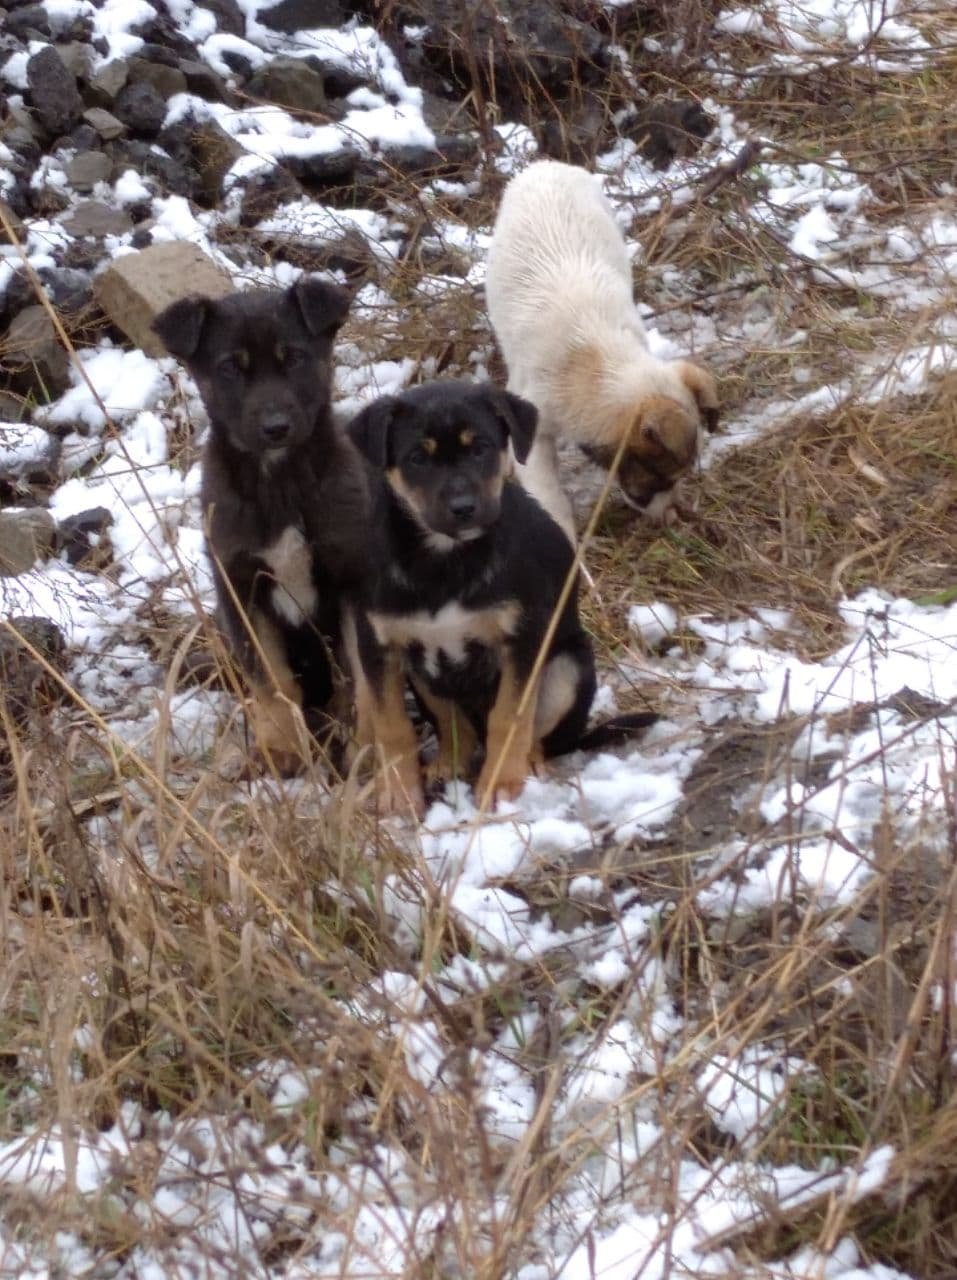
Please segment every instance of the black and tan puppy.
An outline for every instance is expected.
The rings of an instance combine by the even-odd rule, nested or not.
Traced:
[[[596,683],[591,644],[579,621],[575,585],[561,607],[542,668],[528,696],[524,696],[575,557],[569,540],[536,500],[511,475],[510,445],[520,463],[527,457],[535,431],[536,411],[527,401],[489,385],[440,380],[373,403],[355,418],[348,431],[372,468],[372,552],[356,626],[354,662],[359,741],[375,744],[385,759],[382,799],[386,809],[410,806],[421,814],[424,801],[415,734],[403,701],[407,676],[436,727],[440,747],[435,774],[466,773],[474,755],[483,758],[475,789],[478,797],[515,798],[538,761],[581,745]]]
[[[285,290],[255,290],[215,300],[192,295],[169,306],[153,324],[170,353],[180,359],[195,379],[209,416],[210,428],[203,461],[202,502],[216,584],[220,623],[251,687],[253,730],[259,749],[282,772],[298,767],[310,751],[299,712],[310,718],[330,705],[341,632],[342,599],[355,585],[365,561],[368,492],[362,463],[351,444],[334,430],[330,409],[332,342],[348,311],[348,293],[333,284],[308,278]]]

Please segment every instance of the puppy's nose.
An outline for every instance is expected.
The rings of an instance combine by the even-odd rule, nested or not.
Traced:
[[[261,434],[266,443],[270,445],[281,445],[290,433],[291,425],[287,417],[282,414],[276,413],[266,417],[262,420],[260,428]]]
[[[461,493],[450,496],[448,500],[448,507],[451,514],[456,520],[463,523],[469,519],[475,514],[478,504],[474,495],[467,493]]]

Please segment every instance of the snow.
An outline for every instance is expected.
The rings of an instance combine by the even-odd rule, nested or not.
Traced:
[[[529,781],[515,804],[481,815],[468,788],[449,785],[419,826],[393,819],[387,826],[409,865],[374,870],[397,967],[380,971],[364,988],[355,1025],[390,1048],[427,1105],[456,1115],[466,1080],[492,1163],[515,1175],[538,1138],[546,1098],[551,1142],[568,1158],[568,1180],[531,1226],[535,1258],[516,1267],[517,1280],[631,1280],[635,1276],[750,1274],[734,1253],[735,1238],[812,1202],[849,1205],[884,1186],[895,1154],[887,1147],[811,1169],[772,1164],[761,1144],[797,1084],[814,1082],[814,1069],[781,1040],[733,1046],[683,1003],[676,956],[660,942],[676,912],[677,887],[653,895],[605,859],[617,851],[639,870],[652,863],[695,797],[694,781],[716,729],[794,730],[781,754],[735,801],[761,817],[759,836],[700,834],[701,856],[689,859],[687,899],[703,932],[788,905],[813,914],[852,906],[873,884],[882,822],[934,852],[945,849],[957,722],[957,604],[920,604],[867,588],[837,602],[845,632],[817,662],[802,653],[788,613],[765,608],[747,617],[679,613],[645,580],[621,603],[627,620],[619,675],[672,689],[667,718],[613,754],[576,755]],[[275,1121],[307,1116],[322,1074],[279,1054],[245,1070],[256,1103],[239,1112],[170,1115],[129,1103],[105,1133],[52,1121],[0,1143],[0,1189],[46,1196],[116,1196],[144,1238],[111,1265],[118,1280],[203,1272],[219,1280],[295,1228],[306,1243],[269,1268],[273,1277],[407,1275],[426,1264],[463,1210],[388,1133],[361,1149],[352,1134],[372,1130],[362,1097],[319,1161],[305,1143],[276,1143]],[[166,688],[167,670],[146,639],[155,607],[191,625],[213,596],[198,507],[199,465],[171,452],[170,425],[181,411],[203,430],[194,386],[174,364],[102,342],[82,351],[68,390],[25,424],[0,423],[0,471],[17,476],[49,444],[48,428],[63,436],[64,478],[48,504],[57,520],[104,505],[116,562],[109,575],[83,571],[58,558],[0,586],[2,615],[41,614],[59,623],[71,648],[68,676],[115,744],[186,768],[208,762],[235,707],[231,694]],[[862,355],[842,379],[825,378],[805,356],[806,330],[781,323],[764,290],[725,318],[702,308],[683,329],[650,314],[652,348],[663,356],[725,348],[790,352],[796,393],[785,402],[749,402],[705,449],[704,466],[797,418],[891,395],[918,395],[953,366],[957,327],[945,311],[957,277],[957,221],[938,209],[876,223],[874,192],[842,154],[792,160],[769,148],[758,171],[765,196],[750,212],[822,284],[877,300],[903,336],[896,357]],[[222,252],[217,233],[236,227],[244,180],[280,159],[434,144],[421,95],[373,28],[315,29],[290,40],[261,23],[262,3],[241,0],[245,37],[217,33],[213,12],[189,0],[168,0],[171,17],[226,80],[230,51],[260,67],[275,52],[369,73],[371,86],[352,92],[342,122],[302,121],[275,107],[210,103],[185,93],[169,100],[167,121],[213,119],[247,150],[229,172],[223,210],[196,211],[184,198],[159,196],[130,169],[102,197],[119,207],[150,201],[154,240],[189,240],[209,251],[242,288],[298,278],[291,263],[235,263]],[[721,46],[758,40],[776,69],[857,55],[869,67],[919,65],[924,39],[902,6],[861,0],[768,0],[716,15]],[[663,180],[625,141],[600,158],[608,192],[633,243],[647,216],[690,203],[702,170],[732,160],[750,134],[734,111],[712,105],[720,124],[703,158],[678,160]],[[352,304],[363,338],[338,344],[335,395],[343,415],[432,371],[377,337],[397,312],[385,286],[365,283]],[[407,209],[327,208],[306,197],[277,207],[255,231],[309,246],[359,232],[382,265],[399,262],[408,229]],[[468,278],[422,277],[420,298],[480,287],[490,231],[454,211],[473,194],[470,184],[432,183],[420,193],[432,221],[429,244],[453,247],[468,259]],[[99,65],[141,48],[137,27],[154,12],[147,0],[45,0],[55,31],[86,18],[105,43]],[[37,1246],[0,1223],[0,1275],[94,1274],[94,1254],[70,1231]],[[760,1274],[850,1280],[908,1280],[841,1237],[826,1253],[807,1246]],[[464,1051],[441,1013],[474,996],[504,1009]],[[537,152],[526,126],[496,122],[498,173],[514,173]],[[463,948],[420,973],[421,944],[438,912],[448,913]],[[55,217],[30,220],[25,249],[35,268],[72,240]],[[705,1119],[728,1140],[722,1153],[694,1159],[676,1129]],[[125,852],[109,823],[95,817],[85,828],[118,877]],[[69,191],[61,156],[38,164],[31,185]],[[0,69],[9,90],[25,90],[27,55],[13,54]],[[498,1227],[499,1204],[477,1207],[476,1239]],[[573,911],[552,915],[539,900],[558,885]],[[167,874],[145,836],[136,851],[150,872]],[[0,284],[9,283],[17,254],[0,245]],[[255,785],[230,803],[266,803],[273,793]],[[478,336],[471,367],[485,368],[492,340]],[[334,1213],[342,1230],[315,1230],[317,1208]],[[289,805],[310,803],[308,789],[293,783],[283,793]],[[928,700],[937,713],[912,714],[902,693]],[[912,328],[913,317],[937,306],[932,330]],[[78,1027],[76,1054],[91,1051],[92,1030]],[[541,1046],[544,1068],[530,1070],[529,1046]],[[601,693],[610,710],[620,683]]]

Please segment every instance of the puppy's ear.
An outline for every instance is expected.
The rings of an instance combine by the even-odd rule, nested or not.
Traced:
[[[290,295],[297,306],[308,331],[313,337],[332,336],[337,332],[346,318],[351,301],[351,295],[343,288],[333,283],[315,278],[309,278],[298,281],[290,290]]]
[[[395,397],[385,396],[377,400],[361,411],[350,423],[347,432],[353,443],[369,462],[379,468],[386,468],[389,457],[389,433],[396,411],[398,403]]]
[[[495,388],[487,388],[485,394],[491,408],[510,436],[515,456],[519,463],[525,463],[530,452],[538,420],[538,412],[534,405],[513,393]]]
[[[159,337],[170,354],[184,361],[195,355],[199,345],[203,327],[207,319],[213,300],[199,295],[190,295],[176,301],[163,310],[152,322],[152,329]]]
[[[715,380],[709,371],[691,361],[683,360],[676,362],[678,375],[695,398],[705,426],[710,433],[717,429],[719,418],[719,405]]]

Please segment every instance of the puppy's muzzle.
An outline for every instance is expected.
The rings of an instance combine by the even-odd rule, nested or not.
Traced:
[[[284,445],[287,441],[292,431],[292,424],[287,414],[276,412],[263,417],[259,428],[262,441],[267,447],[274,448]]]

